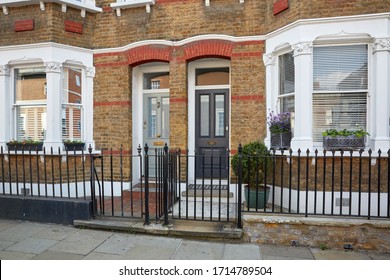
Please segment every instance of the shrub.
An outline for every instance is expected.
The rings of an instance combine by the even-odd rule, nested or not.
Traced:
[[[266,174],[269,174],[271,167],[271,162],[270,153],[267,147],[263,143],[259,141],[254,141],[256,142],[251,142],[242,146],[242,182],[249,184],[250,187],[256,187],[257,183],[263,183]],[[231,162],[234,173],[238,176],[239,166],[239,155],[237,152],[232,158]]]

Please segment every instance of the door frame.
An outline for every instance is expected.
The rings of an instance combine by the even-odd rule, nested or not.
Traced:
[[[193,61],[188,64],[188,145],[188,149],[190,154],[194,154],[195,148],[196,139],[195,126],[196,121],[195,117],[196,115],[195,107],[196,103],[196,90],[228,89],[228,107],[229,113],[228,124],[229,128],[228,137],[229,148],[230,150],[231,138],[231,85],[231,78],[229,80],[230,80],[229,85],[201,86],[195,86],[196,73],[196,69],[215,68],[229,67],[229,75],[231,76],[230,64],[230,60],[225,59],[213,58],[203,59]],[[195,161],[190,159],[189,164],[189,172],[188,174],[190,182],[196,182],[195,173]]]
[[[132,86],[131,90],[132,96],[131,100],[132,131],[132,154],[137,156],[139,144],[143,148],[145,144],[143,129],[144,107],[144,103],[143,76],[145,73],[164,72],[169,72],[169,63],[164,63],[156,62],[154,63],[148,63],[137,66],[132,69]],[[140,168],[138,160],[134,160],[133,167],[133,184],[138,183],[141,179]],[[163,91],[167,91],[169,95],[169,88]]]

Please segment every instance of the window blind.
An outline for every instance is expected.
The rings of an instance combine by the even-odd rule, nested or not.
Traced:
[[[359,128],[367,129],[367,91],[368,87],[367,82],[368,73],[367,62],[367,45],[349,45],[347,46],[336,46],[316,47],[313,51],[313,138],[314,142],[322,142],[322,132],[328,129],[348,129],[353,130]]]

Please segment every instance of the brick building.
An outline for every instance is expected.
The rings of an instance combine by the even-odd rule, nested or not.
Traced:
[[[248,0],[117,0],[78,1],[74,0],[30,1],[0,0],[2,10],[0,17],[0,146],[7,150],[6,143],[12,139],[26,139],[43,140],[45,147],[63,148],[63,139],[79,139],[99,150],[106,148],[121,149],[136,154],[138,145],[146,143],[153,148],[161,147],[166,143],[172,148],[206,151],[210,148],[236,151],[239,144],[261,139],[269,146],[270,140],[266,119],[269,111],[288,111],[293,113],[293,138],[291,144],[293,150],[322,149],[321,132],[327,128],[349,128],[357,124],[370,133],[366,148],[386,150],[390,148],[390,0],[338,0],[323,1],[273,0],[260,1]],[[17,86],[27,81],[32,84],[24,87]]]

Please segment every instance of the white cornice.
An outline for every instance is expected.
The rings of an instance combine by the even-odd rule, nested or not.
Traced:
[[[265,40],[265,36],[252,36],[236,37],[227,35],[215,34],[208,34],[206,35],[201,35],[188,38],[179,41],[159,40],[146,40],[133,43],[129,44],[125,46],[113,48],[97,49],[93,50],[93,54],[100,54],[110,52],[124,52],[134,48],[150,45],[159,45],[170,46],[174,47],[177,46],[181,46],[192,43],[207,40],[221,40],[233,42],[237,43],[240,42],[257,41],[261,41]]]
[[[7,7],[14,7],[26,5],[32,5],[36,4],[40,5],[40,6],[42,10],[42,3],[46,2],[50,2],[57,3],[61,5],[63,4],[68,6],[71,7],[82,10],[85,10],[92,13],[97,13],[102,12],[102,8],[98,7],[97,6],[88,4],[88,2],[85,3],[74,0],[0,0],[0,6]]]
[[[269,39],[296,27],[304,25],[317,24],[323,24],[336,23],[348,21],[358,21],[367,20],[382,19],[386,19],[390,20],[390,13],[381,13],[377,14],[369,14],[350,16],[331,17],[325,18],[302,19],[296,21],[281,28],[269,33],[265,35],[265,39]]]
[[[46,42],[44,43],[31,44],[21,45],[1,46],[0,48],[0,52],[4,51],[21,50],[27,49],[29,50],[34,49],[38,49],[48,47],[56,48],[73,51],[82,52],[90,54],[92,54],[92,50],[73,46],[50,42]]]

